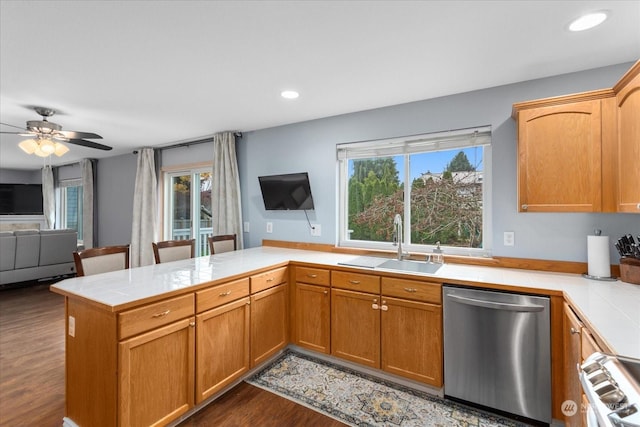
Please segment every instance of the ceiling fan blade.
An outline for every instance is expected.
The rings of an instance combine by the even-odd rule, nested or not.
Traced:
[[[90,148],[93,148],[108,151],[108,150],[112,150],[112,147],[94,142],[85,140],[83,139],[70,139],[66,142],[72,144],[73,144]]]
[[[63,134],[66,138],[73,139],[101,139],[103,138],[99,135],[94,133],[85,132],[73,131],[68,131],[60,130],[59,133]]]
[[[0,134],[15,134],[19,135],[23,133],[24,133],[24,131],[20,132],[12,132],[0,131]]]
[[[0,122],[0,125],[12,127],[18,129],[20,129],[24,131],[27,130],[23,127],[17,126],[6,123]]]

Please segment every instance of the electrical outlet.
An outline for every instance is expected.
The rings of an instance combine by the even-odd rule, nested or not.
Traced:
[[[515,232],[511,231],[505,231],[503,235],[503,242],[504,246],[514,246],[515,242]]]
[[[311,224],[311,230],[310,228],[311,236],[321,236],[321,225],[319,224]]]
[[[250,231],[250,223],[247,221],[245,221],[243,225],[243,230],[245,233],[249,233]]]
[[[271,222],[267,222],[266,225],[266,233],[272,233],[273,231],[273,223]]]

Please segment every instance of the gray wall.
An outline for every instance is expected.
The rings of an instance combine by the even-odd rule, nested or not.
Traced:
[[[98,223],[98,246],[119,245],[131,243],[131,237],[133,213],[133,201],[134,187],[137,165],[137,158],[133,153],[99,160],[97,165]]]
[[[337,237],[336,162],[335,145],[340,143],[383,138],[487,125],[492,125],[493,177],[492,193],[493,203],[492,228],[493,254],[500,256],[575,261],[586,261],[586,236],[596,228],[613,237],[628,233],[640,233],[640,216],[627,214],[541,214],[517,212],[516,166],[516,126],[511,117],[512,104],[516,102],[610,87],[631,67],[631,63],[592,70],[378,109],[349,114],[246,133],[238,145],[239,164],[243,197],[244,221],[250,222],[250,233],[245,233],[245,247],[259,246],[263,239],[326,243],[334,244]],[[257,177],[261,175],[308,171],[316,209],[310,215],[311,221],[322,225],[322,237],[311,237],[303,211],[264,211]],[[515,231],[515,247],[505,247],[502,243],[503,231]],[[273,222],[273,234],[266,233],[266,222]],[[617,263],[619,258],[612,248],[612,262]]]
[[[336,169],[335,146],[340,143],[487,125],[493,127],[493,212],[493,255],[553,260],[586,261],[586,237],[596,227],[612,237],[628,233],[640,234],[640,216],[627,214],[542,214],[517,212],[516,168],[516,128],[511,116],[512,104],[516,102],[610,87],[633,65],[629,63],[428,100],[249,132],[237,144],[243,201],[243,219],[250,223],[250,232],[244,234],[245,247],[259,246],[263,239],[270,239],[334,244],[336,240]],[[98,161],[99,245],[130,243],[136,158],[133,154]],[[265,211],[259,190],[258,175],[309,171],[316,210],[309,212],[311,222],[322,224],[321,237],[311,237],[303,211]],[[200,162],[211,159],[211,144],[202,144],[194,147],[165,150],[162,155],[164,166]],[[502,244],[502,231],[515,231],[515,246],[505,248]],[[273,234],[265,233],[266,221],[273,222]],[[612,250],[612,263],[618,263],[619,258]]]
[[[42,174],[41,170],[26,170],[4,169],[0,169],[0,183],[13,184],[41,184],[42,180]]]

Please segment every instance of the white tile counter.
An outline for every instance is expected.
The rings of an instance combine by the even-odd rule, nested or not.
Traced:
[[[245,275],[250,272],[284,264],[291,260],[332,266],[354,259],[354,255],[268,247],[260,247],[168,263],[64,280],[51,286],[53,292],[88,300],[108,310],[118,311],[131,305],[163,295],[175,294],[195,286]],[[527,288],[540,291],[562,292],[587,319],[601,337],[619,354],[640,359],[640,286],[621,282],[606,282],[586,279],[579,275],[454,264],[446,264],[434,275],[415,273],[411,275],[437,278],[441,282],[473,282],[479,285],[485,284]],[[389,271],[358,268],[367,271]]]

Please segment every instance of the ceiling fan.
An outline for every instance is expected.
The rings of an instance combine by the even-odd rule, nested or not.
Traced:
[[[54,154],[60,156],[67,152],[68,148],[59,142],[65,142],[86,147],[104,150],[111,150],[113,147],[87,140],[88,139],[103,139],[100,135],[94,133],[74,131],[63,131],[60,125],[46,120],[55,114],[55,110],[48,108],[36,106],[32,108],[42,117],[42,120],[31,120],[26,122],[26,128],[24,128],[5,123],[0,124],[22,130],[19,132],[12,132],[0,131],[0,133],[7,134],[16,134],[33,138],[28,140],[23,141],[19,144],[20,148],[29,154],[35,154],[39,156],[44,157]]]

